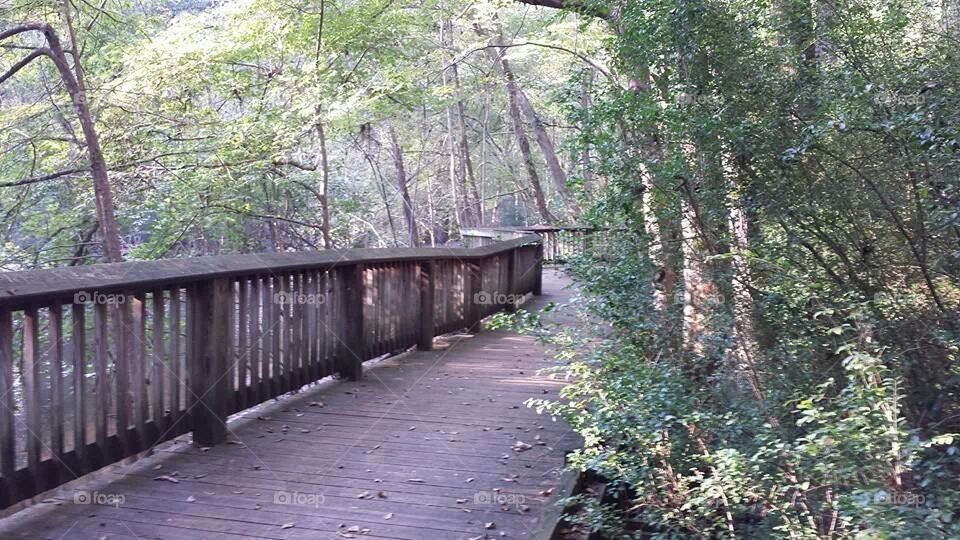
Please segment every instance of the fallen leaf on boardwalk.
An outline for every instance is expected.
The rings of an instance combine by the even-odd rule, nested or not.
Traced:
[[[192,503],[196,501],[196,498],[193,496],[188,496],[186,500],[186,502]]]
[[[528,512],[530,509],[530,507],[526,505],[519,505],[518,508],[520,512]]]
[[[474,481],[476,479],[474,478],[468,478],[464,481],[467,483],[470,483]]]
[[[426,482],[422,479],[418,478],[411,478],[413,479],[409,479],[406,481],[413,483],[422,483]]]
[[[553,488],[549,488],[540,492],[540,495],[544,496],[548,496],[552,494],[553,490]]]
[[[368,490],[357,495],[357,498],[362,499],[372,498],[371,497],[370,493]]]
[[[159,481],[166,481],[174,483],[179,483],[179,480],[169,475],[163,475],[161,476],[155,477],[154,480]]]
[[[464,504],[468,502],[468,499],[456,499],[456,503],[459,504]]]
[[[412,426],[408,428],[408,431],[411,431],[416,430],[416,426]]]
[[[340,532],[338,532],[338,535],[344,538],[356,538],[356,536],[352,534]]]
[[[310,402],[309,406],[316,407],[323,407],[324,405],[324,403],[319,401],[314,401]]]
[[[161,464],[159,464],[152,467],[152,470],[158,470],[162,469],[163,465]]]
[[[495,523],[493,522],[488,522],[484,524],[484,528],[489,530],[490,529],[495,529]]]
[[[391,520],[394,515],[393,513],[389,513],[385,515],[383,519],[389,520],[390,518]]]
[[[200,451],[203,452],[209,452],[211,449],[211,447],[200,447]]]
[[[282,525],[281,524],[281,529],[289,529],[295,527],[295,523],[291,522],[290,522]]]
[[[387,496],[384,491],[379,491],[377,495],[377,497],[382,498],[387,498]]]
[[[347,532],[360,532],[361,529],[357,524],[346,529]]]
[[[521,452],[526,451],[532,448],[532,446],[528,444],[521,441],[516,441],[512,448],[516,452]]]

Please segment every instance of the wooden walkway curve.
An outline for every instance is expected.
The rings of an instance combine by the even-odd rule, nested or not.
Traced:
[[[530,397],[554,397],[564,383],[537,372],[553,363],[535,337],[497,329],[474,335],[439,337],[436,350],[411,352],[366,366],[362,381],[325,380],[303,392],[242,412],[228,424],[230,443],[196,449],[183,437],[158,447],[153,455],[128,465],[116,465],[60,488],[54,496],[0,520],[1,538],[116,538],[215,539],[223,538],[316,539],[364,538],[426,540],[502,538],[548,538],[560,513],[554,502],[573,486],[563,471],[565,453],[579,444],[576,436],[561,422],[538,414],[523,404]],[[542,294],[523,307],[532,310],[551,302],[564,303],[570,295],[568,280],[557,271],[545,270]]]

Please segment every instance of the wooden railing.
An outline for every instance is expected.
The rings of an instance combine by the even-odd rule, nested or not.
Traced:
[[[461,230],[461,234],[467,246],[471,247],[488,245],[500,241],[517,238],[532,234],[540,236],[544,246],[544,261],[550,263],[561,263],[566,262],[573,258],[586,254],[600,255],[605,243],[607,230],[587,227],[543,226],[525,227],[472,228]]]
[[[540,294],[542,244],[537,236],[527,236],[474,249],[371,249],[210,257],[112,264],[0,274],[0,505],[5,507],[192,430],[194,445],[209,446],[225,441],[227,416],[333,374],[355,379],[362,375],[362,361],[415,346],[430,350],[434,336],[460,329],[477,329],[481,318],[501,310],[513,310],[524,293]]]

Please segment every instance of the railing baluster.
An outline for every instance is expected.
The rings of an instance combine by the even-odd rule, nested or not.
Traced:
[[[108,330],[109,320],[106,303],[99,302],[94,304],[95,371],[95,384],[96,400],[94,408],[95,436],[99,454],[97,463],[101,466],[109,464],[108,431],[108,415],[110,404],[110,384],[107,374],[107,367],[109,355]]]
[[[180,287],[176,287],[170,291],[171,305],[171,315],[170,319],[171,335],[170,362],[171,366],[170,373],[170,409],[172,413],[171,422],[175,424],[180,420],[183,410],[181,402],[181,389],[183,385],[182,355],[181,345],[182,325],[182,295]]]
[[[262,316],[260,311],[262,286],[260,276],[252,276],[250,283],[249,334],[249,342],[248,361],[250,376],[251,395],[255,404],[265,400],[260,390],[260,376],[261,362],[262,340],[261,326]]]
[[[24,406],[26,413],[26,436],[27,462],[31,477],[36,482],[38,477],[42,443],[41,414],[39,397],[40,387],[40,351],[38,309],[35,305],[25,308],[23,315],[22,335],[22,371]]]
[[[74,426],[73,434],[75,451],[81,464],[86,462],[87,417],[86,410],[86,382],[85,378],[86,366],[86,347],[85,308],[84,304],[76,302],[72,305],[71,314],[72,328],[71,332],[72,372],[72,378],[74,397]]]
[[[5,308],[0,308],[0,393],[0,451],[0,473],[9,492],[14,490],[13,478],[16,466],[16,434],[14,411],[15,406],[14,402],[13,345],[14,337],[11,312]],[[15,498],[15,493],[10,493],[11,498]]]
[[[164,388],[165,366],[167,362],[164,340],[165,326],[165,315],[164,292],[156,289],[152,294],[152,373],[150,377],[152,418],[159,433],[166,431],[164,403]]]
[[[64,450],[64,415],[63,366],[63,309],[61,303],[56,302],[49,309],[48,333],[50,361],[51,396],[50,423],[51,444],[50,451],[58,465]]]
[[[146,366],[146,305],[144,293],[139,293],[134,296],[132,307],[132,318],[133,340],[132,346],[133,354],[131,358],[133,368],[134,394],[134,402],[136,434],[140,450],[145,450],[147,443],[146,423],[149,415],[149,406],[146,381],[148,377]]]

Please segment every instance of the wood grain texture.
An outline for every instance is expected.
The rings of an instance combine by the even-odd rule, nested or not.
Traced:
[[[120,466],[51,495],[60,503],[39,504],[0,520],[0,538],[207,538],[336,539],[347,538],[414,539],[531,538],[558,518],[552,504],[561,481],[565,453],[580,443],[563,423],[538,414],[523,403],[530,397],[553,397],[565,383],[537,371],[553,364],[535,337],[498,330],[470,336],[448,336],[438,340],[436,350],[414,352],[364,366],[364,379],[357,381],[328,381],[260,408],[246,411],[228,425],[230,443],[207,449],[191,446],[186,440],[159,446],[155,454],[131,465]],[[549,302],[566,303],[566,281],[553,276],[544,280],[544,295],[524,307],[535,310]],[[119,505],[74,504],[74,496],[78,491],[123,497]],[[516,452],[517,440],[531,448]],[[166,475],[178,482],[154,479]]]

